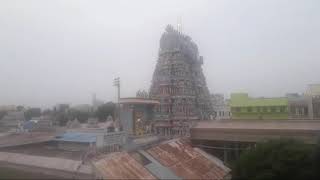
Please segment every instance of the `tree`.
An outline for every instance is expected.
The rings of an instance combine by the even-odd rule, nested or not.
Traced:
[[[109,102],[104,104],[100,106],[99,106],[95,114],[96,114],[96,116],[99,120],[100,121],[105,121],[109,115],[114,116],[114,112],[116,107],[116,104],[112,102]]]
[[[313,167],[315,168],[313,168],[316,172],[316,178],[319,179],[320,179],[320,140],[319,138],[318,143],[315,149],[314,150],[312,157],[313,161]]]
[[[88,118],[92,115],[91,114],[90,112],[80,111],[75,109],[71,109],[70,112],[71,119],[76,119],[74,118],[79,119],[77,120],[81,123],[83,123],[87,122]]]
[[[25,109],[24,106],[20,105],[19,106],[18,105],[16,109],[18,110],[16,111],[23,111]]]
[[[265,142],[258,143],[255,147],[246,151],[241,154],[240,158],[236,161],[232,170],[232,175],[233,179],[267,180],[272,179],[288,179],[293,180],[316,179],[316,174],[317,170],[314,162],[316,161],[313,155],[315,150],[315,145],[306,144],[300,141],[296,140],[284,139],[279,140],[272,140]]]
[[[41,109],[39,108],[30,108],[26,110],[25,115],[26,119],[29,120],[34,117],[38,117],[41,116]]]

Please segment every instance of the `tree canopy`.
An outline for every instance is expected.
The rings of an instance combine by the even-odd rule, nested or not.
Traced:
[[[96,116],[99,120],[100,121],[105,121],[109,115],[114,116],[114,112],[116,107],[116,104],[112,102],[109,102],[104,104],[100,106],[99,106],[96,112]]]
[[[25,111],[25,116],[27,120],[29,120],[33,118],[33,117],[37,117],[41,116],[41,109],[39,108],[30,108]]]
[[[317,170],[319,170],[319,163],[317,158],[319,158],[320,148],[314,145],[306,144],[298,140],[284,139],[279,140],[272,140],[265,142],[258,143],[254,148],[247,150],[241,154],[240,158],[236,161],[232,170],[232,175],[233,179],[267,180],[272,179],[288,179],[293,180],[316,179],[320,177],[317,174]]]

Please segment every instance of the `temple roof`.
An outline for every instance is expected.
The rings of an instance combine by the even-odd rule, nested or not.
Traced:
[[[160,102],[156,100],[152,99],[141,98],[137,98],[133,97],[135,98],[120,98],[119,103],[122,104],[151,104],[155,105],[156,104],[160,104]]]

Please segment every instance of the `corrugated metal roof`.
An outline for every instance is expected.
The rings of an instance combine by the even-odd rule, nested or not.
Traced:
[[[120,152],[109,154],[94,162],[93,163],[98,173],[98,178],[113,179],[187,179],[223,179],[231,170],[223,164],[220,160],[196,148],[193,148],[186,140],[172,140],[154,146],[145,150],[134,151],[130,154],[124,152]]]
[[[177,175],[185,179],[222,179],[228,174],[230,170],[226,167],[221,167],[221,163],[219,164],[212,160],[208,158],[191,147],[189,143],[183,140],[175,140],[173,141],[167,142],[151,148],[146,151],[150,154],[163,165],[168,167]]]
[[[96,142],[97,134],[95,133],[87,133],[71,132],[67,132],[61,135],[62,136],[57,136],[55,139],[55,141],[63,141],[72,142],[87,143],[91,143]]]
[[[106,157],[95,162],[93,162],[94,167],[98,170],[100,176],[105,179],[157,179],[150,173],[149,173],[147,169],[140,164],[132,157],[127,153],[125,152],[118,152],[107,155]]]
[[[179,177],[170,170],[169,168],[162,165],[155,159],[149,154],[145,151],[144,150],[140,150],[139,153],[150,161],[150,163],[145,165],[146,168],[154,175],[159,179],[173,179],[177,180],[182,178]]]

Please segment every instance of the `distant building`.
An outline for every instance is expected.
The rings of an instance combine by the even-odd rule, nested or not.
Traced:
[[[320,84],[312,84],[308,85],[306,92],[306,95],[309,96],[315,96],[320,95]]]
[[[109,133],[105,131],[106,132],[86,132],[75,131],[71,132],[67,132],[59,136],[58,136],[53,140],[57,142],[57,147],[62,150],[71,151],[90,151],[109,152],[113,152],[120,151],[123,147],[126,141],[125,136],[123,132],[113,132]]]
[[[215,111],[216,115],[216,119],[230,119],[231,115],[230,107],[227,100],[224,99],[224,95],[222,94],[212,94],[211,97],[212,102],[214,111]]]
[[[320,119],[320,84],[312,84],[310,85],[309,85],[306,92],[306,96],[308,99],[309,117],[312,119]]]
[[[305,95],[301,95],[296,93],[291,93],[286,95],[287,99],[288,97],[288,107],[289,119],[309,119],[308,104],[308,99]]]
[[[12,105],[1,105],[0,107],[0,111],[16,111],[17,110],[16,106]]]
[[[97,135],[96,133],[85,133],[71,132],[67,132],[57,137],[53,140],[58,142],[58,148],[63,150],[72,151],[86,151],[91,145],[91,147],[95,146]]]
[[[286,97],[268,98],[255,98],[249,97],[247,93],[233,93],[235,94],[231,94],[230,105],[231,107],[232,119],[288,119],[288,100]]]
[[[17,130],[21,129],[22,124],[25,120],[24,112],[11,111],[13,112],[8,112],[0,121],[0,126],[2,130],[13,130],[17,131]]]
[[[69,104],[58,104],[54,107],[54,111],[57,112],[67,112],[68,111],[70,107]]]
[[[53,131],[54,129],[53,125],[53,121],[51,117],[49,116],[43,116],[39,117],[30,119],[32,120],[26,121],[22,124],[23,128],[24,131],[31,132],[42,132]]]
[[[75,105],[71,107],[71,109],[81,112],[83,112],[88,113],[92,111],[92,106],[89,104],[78,104],[80,105]]]
[[[92,105],[93,111],[96,111],[97,110],[99,106],[103,105],[105,103],[101,100],[97,99],[95,92],[92,96]]]

